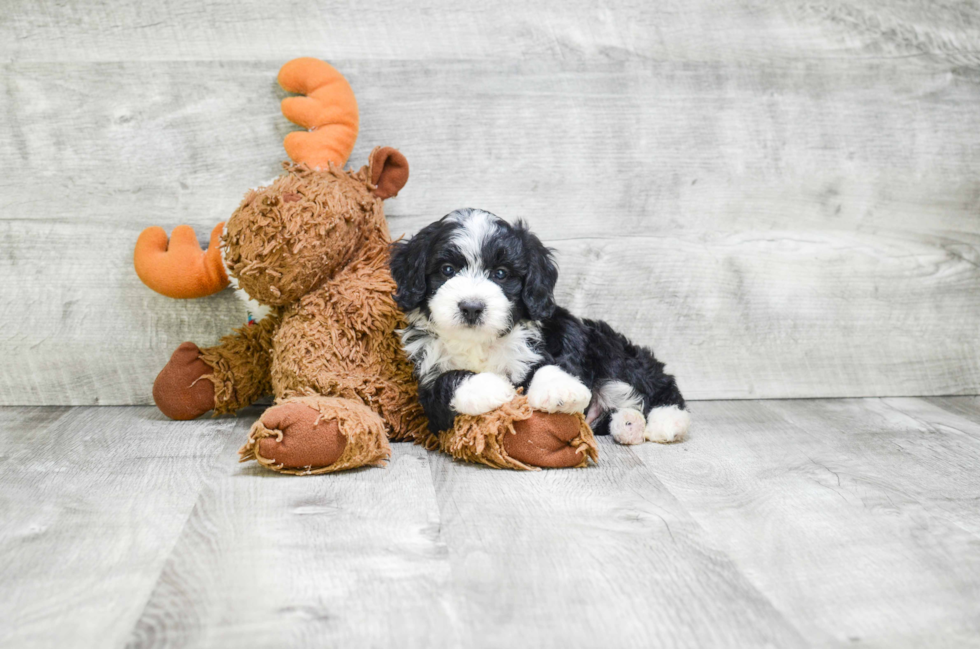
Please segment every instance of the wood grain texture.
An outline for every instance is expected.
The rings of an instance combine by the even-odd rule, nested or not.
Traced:
[[[412,232],[458,206],[480,206],[510,218],[524,217],[560,255],[559,300],[584,316],[601,316],[664,358],[690,398],[722,398],[976,394],[980,389],[980,350],[975,323],[980,313],[980,125],[977,42],[980,8],[972,4],[928,6],[871,0],[815,4],[701,0],[687,3],[506,3],[490,11],[444,2],[385,2],[370,11],[340,2],[300,3],[285,11],[257,3],[7,3],[0,24],[0,278],[0,308],[21,315],[0,331],[0,404],[146,404],[155,374],[183,339],[209,345],[244,317],[228,294],[197,302],[171,302],[144,289],[130,268],[134,236],[146,225],[192,224],[201,237],[234,209],[245,190],[276,175],[288,126],[279,114],[275,72],[290,56],[316,54],[336,63],[351,80],[362,110],[362,133],[351,162],[358,167],[375,144],[397,145],[411,161],[413,178],[387,209],[394,233]]]
[[[307,55],[377,60],[480,59],[512,60],[537,56],[672,59],[687,61],[730,59],[807,58],[854,53],[879,57],[933,56],[968,66],[980,62],[974,47],[980,35],[973,3],[922,4],[887,0],[775,3],[764,0],[696,0],[651,4],[638,0],[622,0],[616,3],[546,0],[530,4],[517,0],[502,0],[491,7],[441,0],[407,3],[402,0],[382,0],[368,8],[352,3],[299,1],[283,9],[255,0],[209,2],[206,8],[190,0],[178,0],[164,4],[139,1],[7,0],[0,22],[0,38],[7,42],[6,53],[11,60],[79,61],[104,60],[275,60]]]
[[[858,642],[872,646],[980,646],[980,615],[974,603],[980,595],[980,541],[976,503],[980,493],[976,467],[980,457],[980,440],[938,423],[943,411],[915,399],[698,403],[695,408],[696,430],[688,444],[668,447],[643,446],[635,450],[669,490],[744,571],[749,580],[817,646]],[[978,413],[974,409],[971,422],[958,417],[960,426],[977,430]]]
[[[449,565],[439,531],[439,518],[425,449],[402,444],[386,469],[367,469],[310,479],[274,474],[251,464],[236,468],[227,456],[222,477],[202,492],[127,643],[131,647],[206,646],[384,646],[394,643],[408,647],[459,646],[452,633],[456,622],[448,608]]]
[[[244,647],[512,647],[718,647],[793,646],[980,647],[980,507],[980,403],[974,398],[894,399],[699,402],[692,405],[695,425],[689,442],[626,448],[601,439],[599,465],[583,470],[512,473],[459,463],[407,444],[395,444],[389,467],[307,478],[275,475],[238,462],[234,452],[258,410],[239,418],[177,423],[165,421],[150,408],[0,408],[0,645],[14,647]]]
[[[654,646],[685,647],[748,646],[804,647],[806,643],[773,605],[751,585],[632,451],[605,438],[600,439],[600,464],[580,471],[550,471],[531,474],[495,471],[458,463],[443,455],[431,456],[433,482],[441,510],[441,529],[451,565],[453,599],[464,630],[462,646],[527,647]]]
[[[0,565],[0,645],[7,647],[87,646],[122,646],[159,577],[164,561],[183,529],[200,491],[217,465],[232,462],[234,450],[247,433],[246,420],[170,422],[152,408],[96,408],[63,410],[64,409],[0,409],[0,521],[0,553],[5,559]]]
[[[953,414],[959,415],[969,420],[973,420],[973,416],[980,408],[980,397],[930,397],[921,400],[927,403],[934,405]]]

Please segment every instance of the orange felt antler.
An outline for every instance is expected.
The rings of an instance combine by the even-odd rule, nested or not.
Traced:
[[[306,95],[302,97],[289,97],[282,100],[281,109],[285,118],[309,130],[289,133],[284,140],[284,146],[291,159],[298,163],[304,163],[313,168],[327,169],[329,162],[342,167],[353,149],[358,134],[359,118],[356,99],[350,86],[342,74],[328,64],[318,59],[306,57],[292,60],[282,67],[278,76],[279,83],[285,91]]]
[[[168,297],[186,299],[202,297],[216,293],[226,287],[229,282],[221,257],[220,240],[224,225],[223,221],[213,229],[207,251],[202,251],[197,241],[193,228],[182,224],[174,229],[169,242],[165,230],[156,226],[145,229],[139,236],[134,253],[134,264],[139,278],[151,289]]]

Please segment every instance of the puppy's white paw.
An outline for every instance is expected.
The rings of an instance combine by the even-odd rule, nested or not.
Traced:
[[[647,423],[644,435],[647,440],[659,443],[669,443],[682,440],[688,432],[690,424],[690,415],[686,410],[682,410],[676,406],[654,408],[647,417]]]
[[[512,384],[504,377],[495,373],[485,372],[466,377],[457,387],[450,405],[456,412],[469,415],[480,415],[491,411],[513,399],[516,395],[516,391]]]
[[[620,409],[613,413],[610,420],[610,433],[616,442],[626,445],[632,445],[642,443],[644,440],[646,421],[641,411],[633,409]]]
[[[532,408],[549,413],[559,412],[564,413],[584,412],[592,397],[591,391],[580,381],[555,365],[547,365],[537,370],[533,377],[528,390],[528,401]]]

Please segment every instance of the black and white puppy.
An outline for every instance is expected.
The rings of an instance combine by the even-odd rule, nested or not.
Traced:
[[[554,303],[553,292],[559,274],[550,250],[519,220],[514,226],[486,211],[462,208],[425,227],[411,239],[394,243],[390,267],[397,286],[396,301],[410,323],[401,333],[402,343],[415,368],[421,402],[434,433],[451,428],[457,414],[479,415],[490,411],[511,400],[522,386],[533,409],[549,412],[585,412],[596,434],[611,433],[619,443],[670,442],[683,438],[691,421],[676,383],[649,349],[637,346],[602,321],[580,320]]]

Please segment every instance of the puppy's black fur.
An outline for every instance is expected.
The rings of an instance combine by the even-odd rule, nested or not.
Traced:
[[[558,307],[552,317],[542,322],[546,357],[570,374],[577,377],[594,392],[597,386],[608,380],[617,380],[630,384],[642,401],[642,411],[646,416],[654,407],[675,406],[684,409],[686,405],[673,376],[664,372],[664,364],[658,361],[650,349],[636,345],[601,320],[578,319],[563,308]],[[594,433],[602,435],[608,434],[610,411],[603,411],[592,425]]]
[[[482,263],[487,270],[502,267],[508,269],[508,276],[497,283],[512,305],[511,319],[514,324],[525,320],[540,321],[551,316],[555,309],[553,292],[558,276],[558,270],[551,251],[519,220],[514,227],[499,219],[498,226],[506,226],[495,235],[483,241],[479,252]],[[440,269],[445,263],[460,268],[466,266],[467,261],[459,247],[451,242],[454,233],[464,225],[451,219],[454,215],[471,210],[458,210],[425,227],[412,238],[394,242],[390,262],[390,269],[397,285],[396,302],[406,314],[417,309],[427,317],[431,314],[428,301],[451,278],[441,274]]]
[[[439,375],[430,383],[419,386],[419,400],[428,419],[430,431],[435,434],[452,428],[455,418],[458,414],[450,405],[453,399],[456,389],[465,378],[474,373],[466,370],[449,370]]]
[[[667,374],[650,349],[634,344],[603,321],[580,319],[555,304],[553,292],[559,273],[552,254],[521,220],[513,225],[491,215],[493,226],[483,237],[472,237],[471,249],[460,243],[459,231],[475,213],[486,214],[476,210],[458,210],[424,228],[412,238],[393,243],[390,269],[397,285],[396,304],[409,315],[410,326],[401,334],[420,380],[419,397],[434,433],[451,428],[456,414],[450,405],[458,385],[474,372],[443,363],[420,372],[424,355],[430,352],[429,342],[436,334],[427,324],[432,314],[430,302],[452,277],[443,272],[448,265],[458,270],[475,264],[497,285],[510,304],[510,326],[501,336],[522,325],[541,333],[526,342],[539,359],[529,367],[508,376],[513,384],[527,389],[536,370],[547,365],[556,365],[591,389],[595,403],[600,386],[609,381],[622,381],[632,387],[646,417],[654,407],[675,406],[684,410],[685,402],[672,375]],[[599,412],[593,424],[595,434],[608,434],[611,411]]]

